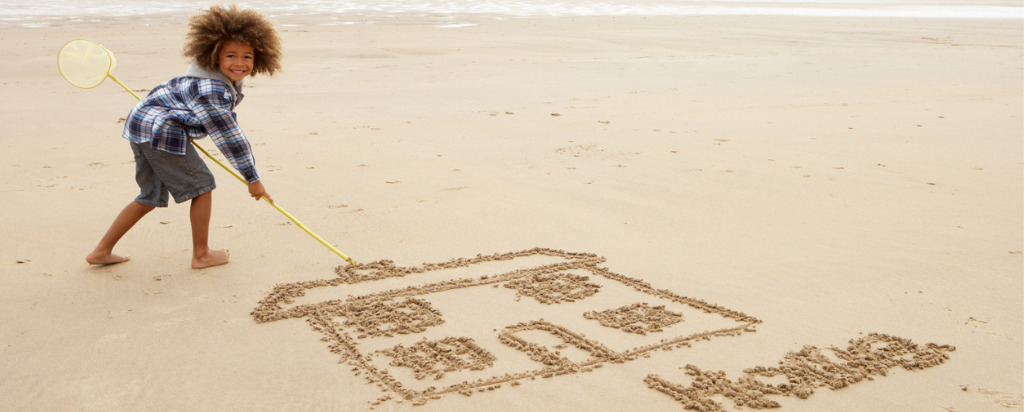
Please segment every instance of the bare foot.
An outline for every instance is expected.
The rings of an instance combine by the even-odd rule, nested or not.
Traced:
[[[130,260],[130,256],[122,256],[110,253],[93,251],[86,257],[86,261],[90,264],[95,265],[108,265],[126,262]]]
[[[194,255],[191,264],[193,269],[201,269],[226,264],[229,262],[229,251],[226,249],[210,249],[204,254],[198,256]]]

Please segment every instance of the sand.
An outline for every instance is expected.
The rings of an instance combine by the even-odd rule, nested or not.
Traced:
[[[1022,21],[996,20],[740,17],[526,19],[401,17],[343,26],[320,26],[316,17],[291,17],[281,29],[287,55],[280,76],[252,78],[237,114],[252,143],[265,186],[280,205],[361,265],[351,267],[218,169],[210,245],[231,249],[231,264],[199,271],[190,269],[188,209],[184,204],[153,212],[123,239],[117,250],[133,260],[116,266],[89,266],[83,261],[118,211],[136,195],[132,158],[119,130],[134,99],[111,81],[89,91],[68,86],[54,68],[58,48],[69,39],[89,37],[117,53],[117,78],[141,93],[185,70],[179,53],[185,28],[179,15],[150,19],[58,23],[48,28],[0,27],[2,203],[0,398],[3,410],[676,410],[777,404],[783,410],[1003,411],[1024,409],[1024,261]]]

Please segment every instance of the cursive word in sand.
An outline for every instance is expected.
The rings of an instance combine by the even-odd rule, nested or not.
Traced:
[[[886,376],[888,370],[895,367],[901,367],[907,370],[918,370],[942,364],[955,347],[930,343],[922,346],[905,339],[883,334],[871,333],[864,337],[851,340],[847,349],[806,346],[796,352],[788,352],[777,367],[756,367],[744,370],[744,375],[734,380],[727,378],[724,371],[704,371],[693,365],[685,365],[685,372],[691,379],[689,385],[676,384],[657,375],[648,375],[645,380],[649,387],[674,398],[688,410],[715,412],[725,410],[721,404],[712,399],[717,394],[732,401],[736,407],[746,406],[754,409],[777,408],[781,406],[772,396],[807,398],[818,388],[827,387],[833,390],[840,389],[864,380],[873,380],[875,376]],[[759,378],[782,377],[785,382],[776,384],[767,383]]]

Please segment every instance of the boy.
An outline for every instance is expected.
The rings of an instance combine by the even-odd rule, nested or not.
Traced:
[[[90,264],[110,264],[126,262],[130,257],[113,254],[113,248],[123,235],[155,207],[167,207],[169,193],[178,204],[191,199],[190,216],[193,244],[192,267],[198,269],[229,263],[229,252],[225,249],[211,249],[208,244],[209,225],[212,208],[212,191],[215,187],[214,178],[189,140],[208,135],[232,165],[247,180],[249,194],[258,201],[264,197],[272,203],[257,172],[249,143],[238,124],[233,109],[242,99],[242,81],[246,76],[264,72],[270,75],[280,68],[280,42],[272,25],[258,12],[230,7],[215,6],[191,18],[184,55],[195,60],[184,76],[175,78],[154,88],[129,114],[122,136],[130,141],[136,164],[136,180],[140,188],[140,195],[121,211],[97,246],[85,259]]]

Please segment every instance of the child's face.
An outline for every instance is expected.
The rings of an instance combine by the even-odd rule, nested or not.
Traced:
[[[228,41],[223,44],[220,51],[218,60],[220,71],[233,82],[237,82],[243,79],[252,72],[255,56],[253,48],[246,44],[234,41]]]

